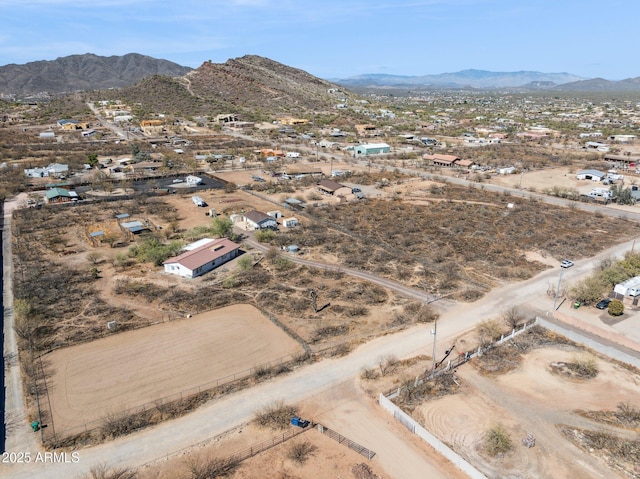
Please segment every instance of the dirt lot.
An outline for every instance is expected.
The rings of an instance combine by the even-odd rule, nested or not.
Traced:
[[[589,452],[577,447],[560,432],[558,425],[599,431],[605,427],[601,424],[587,420],[575,412],[579,410],[590,411],[615,410],[619,402],[630,402],[637,405],[640,394],[640,375],[600,358],[596,361],[600,371],[596,378],[583,380],[572,379],[551,373],[550,363],[570,360],[582,352],[571,346],[548,346],[527,353],[521,366],[509,373],[501,376],[491,377],[480,374],[472,362],[457,369],[456,375],[462,387],[458,394],[429,401],[416,408],[413,415],[421,421],[424,426],[490,477],[533,477],[540,478],[577,477],[614,477],[619,471],[610,469],[600,457],[601,451]],[[513,440],[514,447],[512,451],[494,458],[487,456],[482,446],[487,430],[500,422]],[[621,428],[606,428],[623,437],[638,439],[638,435]],[[520,442],[528,433],[536,437],[536,445],[532,448],[523,447]],[[627,463],[627,467],[633,469],[633,464]]]
[[[116,413],[186,391],[196,392],[198,387],[263,364],[301,352],[303,348],[250,305],[234,305],[190,318],[178,320],[116,335],[85,344],[56,351],[45,357],[45,362],[53,374],[49,382],[49,391],[55,426],[60,433],[99,420],[107,414]]]

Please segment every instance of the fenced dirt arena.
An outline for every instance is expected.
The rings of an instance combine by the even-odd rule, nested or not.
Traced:
[[[302,347],[250,305],[233,305],[185,319],[181,319],[133,331],[115,334],[106,338],[53,352],[43,358],[50,377],[47,382],[56,433],[80,432],[85,426],[96,427],[105,415],[117,413],[172,396],[178,398],[181,392],[189,394],[198,393],[198,387],[209,384],[211,388],[218,379],[232,379],[234,374],[248,373],[249,369],[301,353]]]

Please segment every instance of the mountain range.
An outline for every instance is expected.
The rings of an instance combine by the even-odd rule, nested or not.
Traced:
[[[50,61],[37,61],[19,65],[11,64],[0,67],[0,94],[20,96],[38,94],[44,92],[51,94],[69,93],[80,90],[119,88],[131,85],[151,75],[183,76],[193,68],[181,66],[172,62],[134,53],[118,56],[105,57],[88,53],[81,55],[74,55],[63,57]]]
[[[335,79],[334,82],[345,86],[356,86],[360,87],[373,86],[429,87],[448,88],[464,88],[469,87],[478,89],[516,87],[522,87],[531,84],[547,85],[552,86],[585,80],[581,77],[567,73],[544,73],[532,71],[504,72],[494,72],[482,70],[469,69],[453,73],[445,73],[434,75],[410,76],[404,76],[384,74],[366,74],[343,79]]]
[[[163,84],[193,105],[204,99],[234,107],[248,98],[259,107],[267,105],[274,107],[279,99],[294,102],[305,91],[323,93],[316,106],[327,105],[326,90],[341,86],[352,87],[439,88],[512,89],[528,91],[584,91],[591,92],[640,91],[640,77],[616,81],[599,78],[587,79],[568,73],[545,73],[533,71],[495,72],[473,69],[434,75],[408,76],[381,74],[366,74],[343,79],[322,80],[305,72],[256,55],[248,55],[219,64],[206,62],[196,70],[168,61],[134,53],[105,57],[88,53],[81,55],[73,55],[52,60],[0,66],[0,95],[22,97],[46,93],[51,95],[86,90],[104,90],[114,88],[129,88],[132,95],[136,96],[136,90],[150,87],[149,82],[154,82],[156,90]]]

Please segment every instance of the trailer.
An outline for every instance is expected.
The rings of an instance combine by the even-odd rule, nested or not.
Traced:
[[[206,203],[201,197],[197,196],[192,196],[192,200],[195,205],[199,207],[206,207],[207,205]]]

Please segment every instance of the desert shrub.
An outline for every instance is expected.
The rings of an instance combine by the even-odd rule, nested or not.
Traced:
[[[255,236],[256,240],[262,243],[268,243],[272,241],[275,237],[276,236],[274,231],[270,229],[262,229],[264,230],[260,230],[256,231]]]
[[[509,327],[514,328],[518,327],[525,317],[517,307],[513,307],[504,312],[503,318],[505,322]]]
[[[623,314],[624,312],[624,304],[619,300],[613,300],[609,303],[608,307],[608,311],[609,315],[614,316],[619,316]]]
[[[378,373],[376,369],[374,368],[369,368],[363,367],[361,370],[361,378],[367,380],[374,380],[378,378]]]
[[[238,259],[237,264],[238,267],[240,271],[248,271],[252,269],[253,265],[253,259],[251,255],[249,254],[245,254]]]
[[[485,435],[485,449],[488,454],[493,457],[504,454],[513,449],[513,442],[503,425],[497,424],[488,430]]]
[[[382,376],[386,376],[386,375],[394,372],[398,368],[399,361],[395,355],[385,355],[387,356],[380,357],[377,361],[378,367]]]
[[[594,357],[585,355],[574,357],[571,362],[567,363],[567,367],[572,371],[578,376],[582,378],[592,378],[596,377],[599,372],[599,369],[596,361]]]
[[[639,408],[628,402],[622,402],[617,405],[617,410],[615,413],[616,418],[621,422],[625,424],[637,425],[640,424],[640,408]]]
[[[139,295],[150,301],[161,297],[165,294],[166,290],[154,284],[140,281],[136,281],[128,279],[119,279],[115,282],[114,293],[119,295],[123,294],[131,296],[135,296]]]
[[[273,261],[273,265],[276,270],[280,272],[285,271],[291,269],[294,265],[294,263],[288,258],[284,256],[280,255],[278,255],[278,257]]]
[[[339,336],[346,334],[349,330],[349,326],[342,324],[340,325],[336,325],[324,326],[316,329],[313,335],[312,341],[315,342],[319,341],[325,338]]]
[[[84,479],[136,479],[138,476],[136,472],[126,468],[113,468],[109,467],[105,464],[100,464],[91,468],[89,473],[84,476]]]
[[[364,306],[354,306],[346,308],[346,312],[348,316],[353,317],[365,316],[369,314],[369,309]]]
[[[352,467],[351,471],[355,479],[381,479],[380,476],[376,475],[373,471],[368,465],[364,463],[360,463]]]
[[[483,347],[487,346],[499,339],[502,333],[502,329],[498,321],[494,320],[486,320],[479,324],[476,329],[480,342]]]
[[[183,243],[180,241],[173,241],[168,244],[163,244],[157,236],[149,235],[142,240],[140,244],[132,246],[129,250],[129,255],[141,262],[150,262],[159,267],[168,258],[177,255],[183,247]]]
[[[308,459],[311,454],[312,456],[317,449],[317,447],[306,440],[301,442],[296,442],[290,446],[287,452],[287,457],[291,460],[299,464],[304,464]]]
[[[100,427],[100,431],[103,437],[108,438],[122,436],[143,428],[148,426],[151,422],[148,412],[144,412],[136,414],[115,413],[109,414],[102,418],[102,423]]]
[[[192,458],[187,464],[188,476],[182,476],[188,479],[207,479],[216,478],[229,475],[239,466],[239,462],[235,460],[216,458],[208,458],[200,459]]]
[[[256,413],[254,421],[259,427],[280,430],[286,429],[289,425],[291,418],[298,414],[298,410],[296,406],[287,405],[282,401],[278,401],[266,406],[265,406]]]

